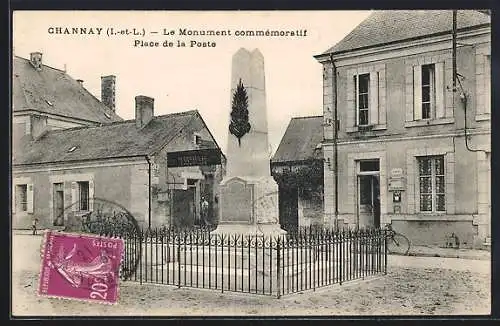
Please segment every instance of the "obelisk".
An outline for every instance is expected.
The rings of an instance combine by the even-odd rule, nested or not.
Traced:
[[[233,55],[232,62],[231,89],[228,136],[226,175],[220,184],[220,199],[219,224],[214,233],[271,235],[287,233],[280,228],[279,221],[278,198],[278,186],[270,172],[270,156],[269,149],[265,81],[264,64],[264,57],[257,48],[251,52],[242,48]]]

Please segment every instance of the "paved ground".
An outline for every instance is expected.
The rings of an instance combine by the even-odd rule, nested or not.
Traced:
[[[191,316],[210,315],[283,315],[287,316],[300,315],[465,315],[473,314],[480,315],[490,314],[490,261],[434,257],[389,256],[388,275],[367,281],[359,281],[283,297],[279,299],[268,297],[183,288],[179,289],[169,286],[147,285],[124,281],[121,285],[119,305],[109,306],[65,300],[42,298],[36,295],[40,263],[39,252],[41,238],[28,235],[16,235],[13,239],[13,254],[12,309],[14,315],[142,315],[146,316],[159,315],[187,315]]]

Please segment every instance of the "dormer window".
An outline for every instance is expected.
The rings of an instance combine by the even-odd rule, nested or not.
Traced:
[[[77,148],[77,146],[72,146],[68,151],[69,153],[74,152]]]
[[[194,133],[193,138],[193,144],[196,145],[200,145],[202,141],[202,138],[200,134],[196,133]]]

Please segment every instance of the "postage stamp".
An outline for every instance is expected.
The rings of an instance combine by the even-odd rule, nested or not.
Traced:
[[[42,254],[38,293],[42,296],[72,299],[109,304],[116,304],[119,296],[119,271],[124,251],[124,243],[122,239],[85,234],[76,234],[60,232],[49,230],[45,234],[42,246]]]

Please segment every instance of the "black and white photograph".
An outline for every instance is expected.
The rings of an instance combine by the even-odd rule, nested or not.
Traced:
[[[13,10],[12,15],[10,96],[11,144],[10,198],[11,270],[11,318],[39,317],[224,317],[490,316],[491,309],[491,9],[421,10],[193,11],[155,10]]]

